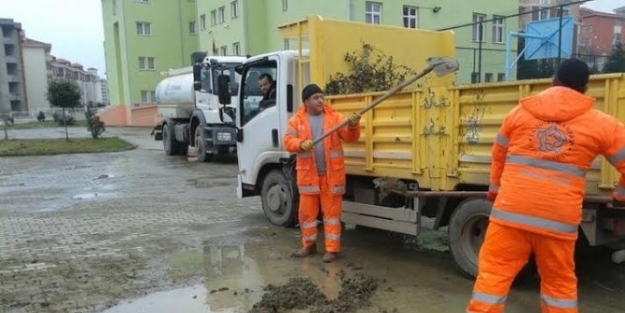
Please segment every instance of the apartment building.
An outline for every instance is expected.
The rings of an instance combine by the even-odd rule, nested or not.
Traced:
[[[25,37],[23,37],[21,42],[24,61],[24,73],[26,89],[26,93],[28,101],[28,110],[34,113],[51,108],[49,102],[47,101],[48,77],[50,73],[49,64],[53,60],[50,54],[52,46],[49,44]]]
[[[105,38],[106,75],[108,79],[110,103],[114,105],[121,104],[135,106],[154,100],[154,90],[159,81],[163,78],[160,73],[167,70],[191,65],[191,54],[197,50],[197,43],[195,19],[195,1],[189,0],[101,0]]]
[[[75,82],[80,87],[81,93],[81,102],[83,106],[94,106],[97,102],[98,98],[96,93],[97,85],[100,84],[97,69],[93,68],[89,68],[88,70],[84,70],[83,65],[76,63],[72,63],[68,60],[52,57],[52,61],[49,63],[51,71],[50,72],[49,80],[63,80]]]
[[[579,43],[578,52],[583,55],[600,57],[603,56],[609,56],[612,52],[615,44],[624,42],[623,25],[625,25],[625,7],[614,10],[614,13],[598,12],[584,7],[581,12],[581,28],[579,32]]]
[[[197,1],[197,21],[200,50],[222,55],[258,54],[274,50],[291,49],[296,47],[281,40],[277,31],[279,25],[301,19],[310,14],[318,14],[326,18],[376,24],[394,25],[403,27],[436,30],[463,24],[476,23],[453,29],[456,35],[457,55],[461,68],[458,77],[458,83],[465,83],[473,81],[492,81],[504,79],[506,37],[507,31],[518,30],[518,17],[504,18],[518,12],[519,0],[501,0],[497,1],[485,0],[462,1],[448,0],[379,0],[375,1],[353,0],[319,0],[315,1],[277,0],[216,0],[214,1]]]
[[[16,23],[13,19],[8,19],[0,18],[0,113],[5,114],[11,111],[16,111],[21,112],[28,111],[27,98],[25,86],[23,59],[21,45],[21,36],[22,28],[20,23]]]
[[[97,103],[101,104],[101,106],[106,106],[110,105],[109,93],[107,80],[105,79],[100,78],[99,81],[97,88],[97,93],[99,96]]]

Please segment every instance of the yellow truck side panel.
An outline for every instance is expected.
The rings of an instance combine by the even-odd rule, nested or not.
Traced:
[[[489,181],[490,149],[504,117],[522,98],[539,93],[550,85],[550,79],[457,86],[453,86],[454,74],[440,78],[430,74],[403,92],[395,95],[364,115],[362,121],[362,136],[358,142],[344,145],[348,174],[375,177],[391,177],[418,181],[420,188],[435,190],[461,190],[470,185],[488,186]],[[439,32],[325,19],[314,14],[305,19],[279,27],[280,36],[291,43],[299,52],[299,86],[313,82],[325,87],[331,76],[338,72],[351,73],[344,58],[346,53],[360,51],[363,43],[371,44],[393,58],[395,62],[418,71],[424,68],[429,57],[438,56],[455,56],[454,32]],[[596,108],[625,121],[625,74],[593,75],[587,94],[596,99]],[[609,194],[620,176],[603,157],[598,157],[587,177],[587,194]],[[327,97],[328,104],[346,115],[365,106],[384,93],[378,92]]]
[[[345,145],[346,160],[349,174],[390,177],[417,180],[421,188],[436,190],[462,190],[464,185],[488,185],[491,156],[490,151],[496,135],[506,114],[524,97],[537,94],[550,86],[551,80],[543,79],[452,87],[429,91],[421,90],[397,94],[364,115],[362,124],[363,134],[358,143]],[[596,108],[617,117],[621,121],[625,120],[625,73],[592,76],[587,94],[596,99]],[[594,195],[608,195],[618,181],[619,175],[601,155],[596,159],[587,175],[587,193]],[[348,114],[367,104],[380,93],[329,97],[328,101],[338,111]],[[429,101],[433,97],[439,101]]]

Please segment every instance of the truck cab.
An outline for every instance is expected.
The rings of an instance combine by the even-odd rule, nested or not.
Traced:
[[[157,116],[164,119],[154,128],[155,140],[163,140],[163,147],[167,155],[187,155],[189,146],[197,148],[197,157],[199,162],[211,162],[216,155],[236,152],[235,132],[235,122],[236,108],[232,105],[221,106],[218,99],[219,87],[216,80],[219,75],[230,77],[232,82],[224,92],[233,97],[234,101],[238,101],[238,84],[240,80],[240,75],[234,71],[235,67],[241,65],[247,58],[242,56],[209,56],[203,52],[195,52],[192,57],[194,63],[192,67],[169,71],[169,76],[159,83],[156,88]]]

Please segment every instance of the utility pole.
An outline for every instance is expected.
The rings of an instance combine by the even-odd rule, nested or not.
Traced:
[[[556,65],[556,69],[561,64],[562,54],[562,38],[563,18],[563,9],[564,5],[560,5],[559,8],[559,27],[558,32],[559,36],[558,41],[559,39],[558,48],[558,61]]]
[[[479,42],[478,71],[479,74],[478,83],[481,83],[482,81],[482,45],[485,38],[484,39],[484,35],[483,22],[481,21],[480,20],[478,32],[479,30]]]

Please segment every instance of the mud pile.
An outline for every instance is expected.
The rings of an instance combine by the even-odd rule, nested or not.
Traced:
[[[369,300],[377,288],[377,280],[360,273],[355,274],[353,277],[348,277],[344,270],[338,274],[341,281],[341,290],[337,298],[330,300],[323,293],[309,278],[299,277],[290,278],[284,285],[279,286],[269,285],[264,289],[265,293],[260,302],[256,303],[248,313],[277,313],[288,312],[295,309],[301,310],[306,309],[310,309],[311,313],[351,313],[370,304]]]

